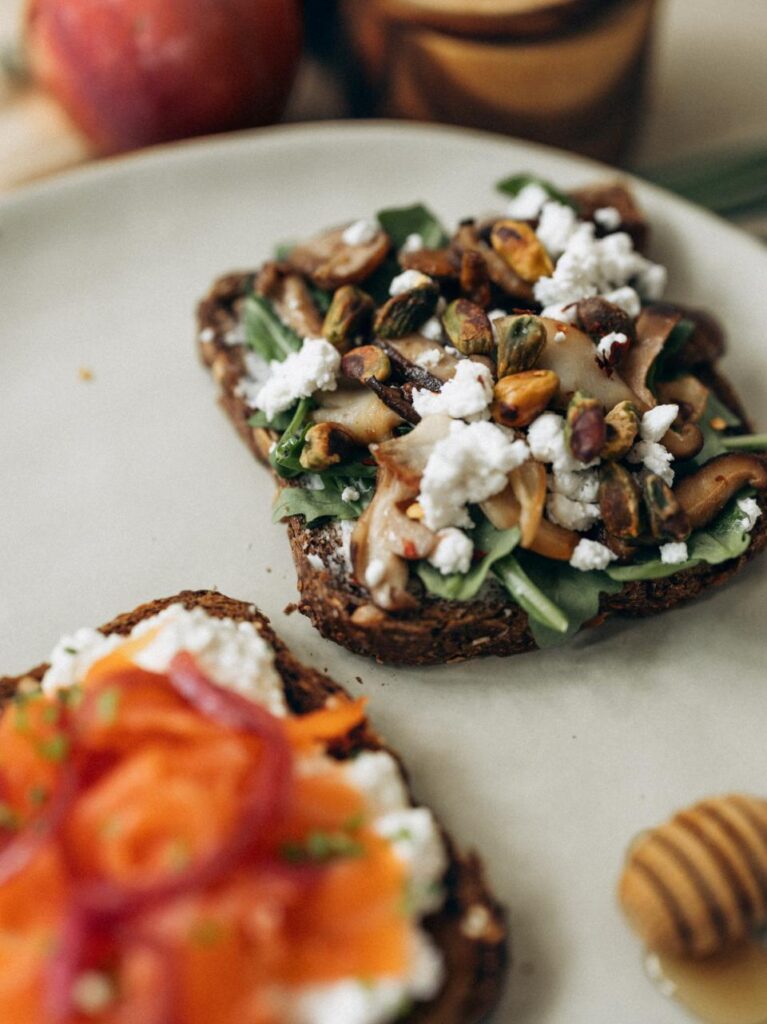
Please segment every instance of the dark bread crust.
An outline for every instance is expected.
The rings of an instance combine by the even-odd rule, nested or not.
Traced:
[[[445,958],[446,982],[438,996],[430,1002],[416,1004],[406,1018],[400,1018],[408,1024],[480,1024],[494,1008],[502,990],[508,959],[508,939],[504,910],[487,888],[481,862],[475,854],[461,855],[444,829],[443,836],[448,852],[449,866],[445,880],[446,902],[440,910],[423,921],[423,926],[433,937]],[[268,619],[251,604],[208,591],[183,591],[176,595],[152,601],[118,616],[99,629],[104,634],[128,634],[137,623],[156,614],[170,604],[180,603],[188,608],[201,607],[211,616],[252,622],[275,652],[275,664],[283,682],[287,704],[294,714],[304,714],[323,707],[329,696],[347,692],[327,676],[299,662],[274,632]],[[361,750],[386,749],[401,763],[397,752],[391,751],[366,721],[331,752],[341,759]],[[43,663],[21,677],[0,677],[0,699],[3,703],[14,694],[22,678],[41,680],[48,666]]]
[[[442,664],[482,655],[506,656],[537,649],[524,612],[498,588],[469,602],[449,601],[424,593],[417,611],[391,615],[373,606],[366,591],[328,557],[337,549],[336,533],[326,527],[306,528],[301,517],[289,517],[287,524],[301,598],[299,607],[322,635],[358,654],[376,658],[379,662],[408,665]],[[252,274],[230,274],[218,280],[198,308],[199,330],[211,329],[213,337],[200,343],[201,356],[219,383],[221,404],[254,454],[266,464],[272,437],[268,431],[248,426],[249,409],[235,391],[243,369],[241,350],[224,344],[223,335],[237,324],[237,304],[247,290]],[[597,625],[614,616],[644,617],[668,610],[726,582],[767,546],[767,494],[757,497],[763,512],[754,529],[750,546],[743,555],[717,566],[700,566],[663,579],[629,582],[615,595],[602,595],[599,614],[590,625]],[[706,329],[699,334],[706,341],[691,348],[684,361],[748,425],[747,415],[728,381],[718,373],[711,360],[722,354],[722,340],[708,316],[687,309],[684,314],[702,322]],[[330,567],[319,571],[312,566],[310,556],[319,556]]]

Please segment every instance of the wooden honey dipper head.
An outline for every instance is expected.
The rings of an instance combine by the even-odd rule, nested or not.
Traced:
[[[745,938],[755,929],[767,922],[767,800],[735,794],[706,800],[679,812],[664,824],[643,834],[629,850],[618,890],[620,904],[637,932],[651,950],[673,956],[706,957]]]

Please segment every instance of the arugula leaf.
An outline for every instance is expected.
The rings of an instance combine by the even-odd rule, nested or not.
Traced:
[[[725,508],[716,520],[705,529],[694,532],[688,541],[688,561],[674,565],[663,563],[659,557],[652,557],[630,565],[609,567],[606,571],[610,578],[619,582],[664,578],[704,563],[711,565],[717,565],[732,558],[738,557],[746,551],[751,541],[751,536],[744,528],[746,518],[736,503],[739,499],[755,492],[746,487]]]
[[[726,451],[742,450],[749,450],[760,451],[767,450],[767,434],[754,434],[752,435],[745,435],[725,436],[721,438],[721,443]]]
[[[302,342],[298,335],[283,323],[276,314],[268,300],[256,294],[252,294],[246,298],[244,316],[247,344],[254,351],[268,361],[274,360],[283,361],[291,352],[300,350]]]
[[[532,581],[557,607],[567,618],[567,626],[564,632],[553,629],[546,623],[530,618],[531,631],[539,649],[561,645],[578,631],[582,625],[598,614],[601,593],[617,593],[621,588],[621,584],[614,582],[604,572],[596,571],[583,572],[564,563],[527,553],[524,557],[524,565]]]
[[[477,550],[484,552],[484,556],[471,567],[467,573],[455,573],[445,575],[425,561],[419,562],[416,567],[417,574],[429,592],[446,599],[462,601],[470,600],[477,594],[494,564],[500,559],[509,554],[518,544],[520,537],[519,527],[501,531],[495,530],[486,519],[471,535]]]
[[[291,420],[269,456],[270,463],[280,476],[284,478],[290,478],[304,473],[305,469],[300,463],[299,458],[304,445],[306,434],[312,424],[309,417],[314,405],[312,398],[304,398],[299,401],[295,408]]]
[[[651,391],[656,381],[667,379],[670,372],[670,368],[674,359],[679,353],[696,329],[695,323],[687,319],[681,319],[671,331],[662,349],[652,364],[647,374],[646,382]]]
[[[510,554],[496,564],[493,571],[515,600],[527,613],[532,631],[534,622],[559,634],[565,634],[569,625],[567,617],[536,585],[525,572],[514,555]]]
[[[722,432],[711,426],[711,420],[720,419],[724,421],[727,427],[739,427],[741,423],[740,419],[711,391],[703,415],[698,423],[704,438],[704,444],[700,452],[692,459],[680,464],[680,473],[685,473],[700,468],[711,459],[730,450],[726,443],[729,439]]]
[[[408,207],[390,208],[379,211],[377,218],[382,227],[392,240],[395,252],[401,248],[410,234],[418,234],[422,237],[425,248],[434,249],[442,247],[447,241],[447,235],[441,224],[434,214],[422,204],[416,204]]]
[[[577,210],[577,205],[572,199],[547,180],[530,173],[520,173],[501,180],[496,185],[497,190],[512,197],[516,197],[521,192],[523,188],[530,184],[536,184],[542,187],[553,200]]]
[[[274,258],[279,261],[288,259],[296,244],[294,241],[284,241],[274,246]]]
[[[331,304],[334,293],[320,288],[311,282],[307,282],[308,289],[316,306],[320,313],[324,315],[328,310]]]
[[[320,476],[325,486],[321,489],[302,487],[283,488],[278,494],[273,511],[273,521],[277,522],[286,516],[303,515],[308,527],[318,520],[329,518],[344,520],[358,519],[373,496],[373,488],[361,479],[353,477],[329,476],[327,471]],[[354,486],[360,493],[360,499],[353,501],[344,501],[340,495],[348,485]]]
[[[294,409],[291,409],[278,413],[270,420],[263,411],[260,410],[254,413],[248,420],[248,426],[272,429],[278,431],[283,432],[287,429],[291,422],[294,414]]]

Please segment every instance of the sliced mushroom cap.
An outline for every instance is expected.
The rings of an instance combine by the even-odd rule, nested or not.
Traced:
[[[449,249],[434,250],[423,249],[410,252],[401,251],[398,256],[398,261],[403,270],[413,269],[432,278],[444,281],[458,278],[459,274],[458,266],[453,262]]]
[[[580,539],[578,534],[552,523],[543,517],[539,523],[534,537],[529,544],[523,542],[522,546],[543,556],[561,561],[569,561]],[[505,490],[482,503],[480,507],[495,528],[501,530],[510,529],[521,524],[522,508],[514,493],[510,483]]]
[[[299,274],[292,272],[275,262],[267,262],[257,276],[254,285],[255,291],[271,301],[279,318],[301,337],[319,337],[322,331],[323,319],[304,280]]]
[[[521,545],[529,549],[535,542],[542,520],[546,496],[546,471],[541,463],[530,459],[512,471],[509,478],[512,491],[520,506]]]
[[[546,344],[536,364],[539,369],[553,370],[559,378],[560,386],[554,402],[561,408],[566,407],[573,394],[579,390],[601,402],[605,409],[611,409],[620,402],[629,401],[643,409],[647,407],[647,403],[640,400],[624,379],[623,367],[609,376],[597,365],[595,344],[590,337],[576,328],[543,316],[540,321],[545,325],[547,338]],[[554,339],[561,331],[565,339],[558,341]]]
[[[710,394],[710,389],[703,384],[695,375],[687,373],[671,380],[658,381],[655,388],[659,402],[678,404],[683,418],[694,423],[698,423],[704,415]]]
[[[401,508],[417,495],[417,487],[384,465],[379,468],[375,494],[372,501],[358,521],[351,538],[351,555],[355,578],[368,589],[375,604],[389,611],[407,610],[417,605],[415,598],[406,590],[409,577],[408,559],[426,558],[435,544],[435,534],[420,523],[407,517]]]
[[[694,423],[690,421],[672,425],[660,441],[677,460],[683,460],[692,458],[700,452],[704,443],[704,438],[701,429]]]
[[[318,400],[318,406],[310,416],[315,423],[332,422],[344,426],[359,444],[366,445],[383,441],[390,437],[396,426],[402,423],[402,418],[389,408],[371,391],[364,387],[355,387],[350,385],[331,392],[323,392],[316,396]]]
[[[441,414],[426,417],[410,432],[402,436],[394,438],[379,445],[374,449],[373,453],[377,463],[405,482],[413,490],[413,497],[419,491],[421,479],[429,457],[436,443],[450,434],[451,418]]]
[[[695,329],[675,358],[673,363],[680,368],[690,368],[702,364],[711,364],[723,356],[726,347],[724,332],[718,320],[706,311],[680,306],[678,308],[684,318],[693,321]]]
[[[647,242],[648,228],[646,218],[636,202],[631,191],[623,184],[617,182],[610,184],[597,185],[570,192],[571,197],[576,203],[580,216],[585,219],[592,219],[596,210],[606,207],[614,207],[618,212],[621,219],[619,230],[626,232],[631,236],[637,249],[642,250]]]
[[[767,460],[753,453],[740,452],[725,454],[712,459],[696,472],[680,481],[674,488],[674,495],[687,515],[692,529],[702,528],[712,521],[734,495],[744,487],[750,486],[762,491],[767,490]]]
[[[467,223],[460,226],[451,243],[451,250],[455,253],[459,266],[465,251],[474,251],[483,256],[490,280],[499,288],[522,303],[528,304],[533,301],[533,289],[531,284],[525,281],[485,242],[480,237],[476,224]]]
[[[310,278],[321,288],[332,290],[346,284],[359,283],[371,275],[385,260],[391,245],[390,237],[380,229],[370,242],[354,245],[345,242],[343,236],[347,225],[326,232],[296,247],[290,254],[287,261],[292,268]]]
[[[621,364],[621,373],[623,378],[641,400],[645,408],[652,407],[657,403],[655,397],[647,384],[647,377],[652,366],[681,317],[680,311],[673,307],[659,304],[646,307],[641,311],[636,323],[636,340],[624,357]]]

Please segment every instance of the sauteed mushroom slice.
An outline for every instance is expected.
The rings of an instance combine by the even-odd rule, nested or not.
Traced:
[[[370,241],[353,245],[343,240],[347,225],[323,233],[295,247],[289,255],[287,262],[293,269],[310,278],[318,287],[333,290],[346,284],[356,284],[366,279],[382,264],[388,253],[391,245],[389,237],[381,228]]]
[[[669,450],[676,460],[683,460],[693,458],[703,448],[704,438],[701,430],[694,422],[682,422],[679,426],[674,424],[661,439],[661,443]]]
[[[490,280],[499,288],[520,302],[527,305],[534,301],[532,285],[524,280],[485,242],[481,240],[474,221],[461,224],[450,245],[459,264],[465,250],[479,252],[484,258]]]
[[[317,423],[332,422],[342,426],[362,445],[380,442],[390,437],[394,429],[402,423],[402,417],[388,407],[371,391],[363,387],[349,385],[332,392],[322,393],[319,397],[319,404],[312,414],[312,420]]]
[[[636,322],[636,340],[623,358],[621,365],[621,374],[625,382],[641,400],[645,407],[654,407],[656,400],[646,381],[651,367],[662,350],[675,326],[679,323],[682,313],[674,307],[659,304],[643,308]]]
[[[751,486],[760,491],[767,490],[767,460],[753,453],[740,452],[723,454],[711,460],[696,472],[680,481],[674,488],[674,495],[687,516],[692,529],[702,528],[712,521],[734,495],[744,487]]]
[[[523,542],[521,546],[528,548],[538,554],[559,561],[569,561],[580,539],[578,534],[552,523],[545,518],[541,518],[534,537],[529,544]],[[499,530],[510,529],[521,524],[522,508],[514,493],[511,482],[505,490],[481,503],[481,509],[495,528]]]
[[[636,203],[630,190],[620,182],[588,187],[573,191],[570,195],[577,205],[580,217],[591,220],[598,208],[612,207],[617,210],[621,219],[619,230],[628,233],[632,238],[637,249],[641,251],[647,242],[648,226],[645,216]]]
[[[280,264],[272,261],[265,264],[255,279],[254,288],[258,294],[270,300],[279,318],[301,337],[319,337],[323,328],[323,319],[303,278]]]

